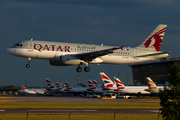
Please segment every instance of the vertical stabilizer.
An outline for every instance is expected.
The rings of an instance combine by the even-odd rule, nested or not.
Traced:
[[[64,82],[58,83],[60,82],[56,82],[56,88],[58,88],[54,90],[57,91],[62,89],[62,83]]]
[[[94,85],[98,88],[102,88],[101,87],[96,80],[93,80]]]
[[[55,87],[53,83],[47,78],[45,78],[48,88],[49,89],[54,89]]]
[[[114,78],[116,82],[117,89],[115,91],[121,90],[126,88],[125,87],[123,83],[119,80],[119,78],[114,77]]]
[[[100,75],[104,84],[104,87],[107,89],[117,89],[117,87],[112,81],[104,72],[100,72]]]
[[[72,89],[71,85],[67,82],[65,82],[66,87],[65,91],[66,90]]]
[[[149,87],[149,92],[156,92],[157,91],[157,87],[155,83],[152,81],[150,77],[146,77],[147,81],[148,89]],[[147,91],[147,90],[146,89],[146,91]]]
[[[22,87],[23,91],[27,90],[25,86],[23,84]]]
[[[155,28],[155,30],[141,43],[143,44],[141,44],[136,48],[145,48],[151,50],[159,51],[164,37],[167,26],[168,25],[160,24]]]
[[[88,82],[89,88],[86,90],[89,91],[96,89],[96,87],[93,82],[89,79]]]
[[[94,84],[89,78],[88,83],[89,87],[95,86],[94,85]]]

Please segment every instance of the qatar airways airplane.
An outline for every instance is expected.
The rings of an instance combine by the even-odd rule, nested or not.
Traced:
[[[167,27],[167,25],[159,24],[155,29],[139,46],[133,48],[121,46],[121,47],[110,46],[83,44],[79,44],[71,43],[43,41],[33,40],[33,39],[20,42],[17,43],[7,49],[7,52],[12,55],[19,57],[27,58],[29,63],[25,66],[28,68],[30,67],[30,63],[31,59],[45,59],[50,61],[50,65],[61,66],[77,65],[77,72],[82,72],[82,68],[79,66],[86,63],[86,67],[84,69],[85,72],[89,72],[91,70],[88,66],[89,63],[106,64],[124,64],[140,62],[158,59],[161,58],[165,58],[169,56],[168,52],[161,52],[159,51],[161,46],[162,41]]]

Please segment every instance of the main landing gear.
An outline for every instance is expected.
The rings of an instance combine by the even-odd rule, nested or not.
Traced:
[[[78,72],[82,72],[82,69],[79,65],[76,70]]]
[[[28,60],[28,64],[26,64],[26,68],[29,68],[30,66],[30,64],[31,58],[27,58]]]
[[[87,63],[86,66],[84,69],[85,72],[89,72],[90,70],[90,66],[89,68]],[[76,71],[80,73],[81,71],[82,73],[82,69],[79,64],[76,70]]]

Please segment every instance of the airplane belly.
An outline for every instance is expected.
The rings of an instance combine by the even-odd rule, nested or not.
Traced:
[[[121,90],[120,92],[128,94],[140,94],[138,93],[143,94],[148,94],[150,93],[144,90],[145,88],[144,87],[140,88],[142,87],[138,88],[138,86],[132,86],[134,87],[128,86],[126,88]]]
[[[26,54],[24,56],[36,59],[50,59],[54,58],[54,56],[55,52],[50,51],[46,51],[40,52],[35,50],[32,52],[26,52]]]
[[[124,64],[131,63],[135,62],[134,58],[129,57],[125,56],[119,56],[107,55],[102,57],[103,63],[110,64]]]
[[[53,56],[57,53],[53,51],[41,51],[43,52],[38,52],[36,53],[36,57],[34,58],[41,59],[51,59],[55,57]]]
[[[140,62],[151,60],[155,59],[154,58],[150,57],[145,57],[141,58],[143,57],[139,58],[132,57],[126,56],[117,56],[111,55],[107,55],[102,57],[101,58],[103,62],[103,63],[108,64],[126,64]]]

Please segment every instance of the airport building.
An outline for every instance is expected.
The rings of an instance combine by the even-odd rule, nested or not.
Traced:
[[[167,79],[168,81],[168,76],[170,68],[170,66],[174,64],[175,62],[179,62],[180,64],[180,57],[173,57],[175,58],[163,59],[157,60],[144,62],[140,63],[131,64],[130,66],[132,67],[133,79],[134,85],[145,85],[145,84],[147,85],[146,77],[150,77],[157,85],[168,85]]]

